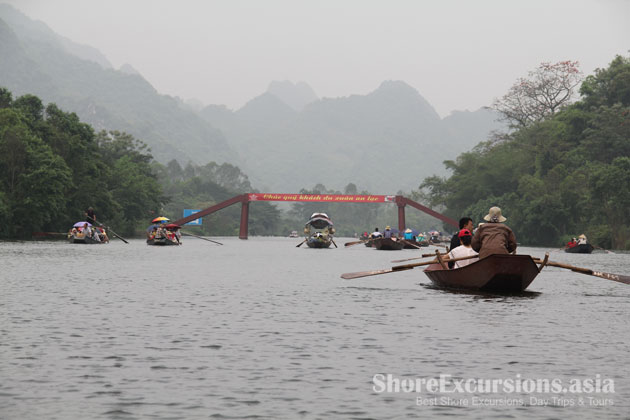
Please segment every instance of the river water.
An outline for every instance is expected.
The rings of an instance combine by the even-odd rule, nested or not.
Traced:
[[[182,247],[150,247],[138,239],[126,244],[115,240],[107,245],[73,245],[62,242],[0,242],[1,282],[0,315],[0,419],[378,419],[460,417],[472,419],[505,418],[551,419],[566,418],[630,419],[630,286],[553,267],[546,267],[524,294],[508,296],[455,293],[433,288],[421,269],[350,280],[340,279],[341,273],[392,267],[391,260],[415,257],[418,251],[378,251],[361,246],[342,247],[348,239],[337,238],[338,249],[316,250],[296,246],[302,239],[276,238],[217,238],[224,246],[186,237]],[[551,260],[613,273],[630,274],[630,253],[601,253],[574,255],[553,251]],[[474,385],[486,380],[498,380],[503,385],[489,393],[480,388],[460,390],[453,384],[464,380]],[[527,385],[557,381],[574,392],[560,393]],[[380,392],[389,375],[390,386],[421,384],[411,392]],[[441,378],[446,389],[422,388],[422,381]],[[542,257],[546,249],[521,247],[518,252]],[[592,392],[574,387],[589,382],[606,386]],[[520,388],[504,388],[509,381]]]

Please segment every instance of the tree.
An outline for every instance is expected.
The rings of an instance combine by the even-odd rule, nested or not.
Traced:
[[[620,104],[624,106],[630,106],[630,57],[616,56],[607,69],[597,69],[594,75],[589,75],[580,88],[580,92],[584,97],[584,105],[588,108],[596,108],[600,106],[611,106],[616,104]]]
[[[609,226],[612,237],[612,247],[624,249],[629,245],[628,235],[630,232],[630,225],[627,219],[630,206],[630,189],[627,188],[630,183],[630,157],[616,157],[610,165],[593,165],[591,173],[590,185],[592,192],[593,199],[598,203],[601,214],[598,215],[600,220],[604,219]]]
[[[579,63],[575,61],[562,61],[554,64],[544,62],[535,70],[529,72],[527,78],[520,78],[503,97],[494,101],[492,107],[502,114],[503,119],[507,121],[512,128],[524,127],[543,120],[554,114],[571,103],[576,88],[582,80],[582,74],[579,69]]]

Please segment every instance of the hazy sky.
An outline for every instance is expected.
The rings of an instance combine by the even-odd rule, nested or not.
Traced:
[[[138,70],[160,93],[198,99],[207,104],[225,104],[234,110],[264,91],[272,80],[306,81],[321,98],[370,93],[385,80],[403,80],[415,88],[444,116],[455,110],[476,110],[503,95],[516,80],[545,61],[578,60],[585,75],[597,68],[606,67],[616,54],[627,55],[630,48],[630,0],[382,0],[10,0],[0,0],[13,5],[32,18],[44,21],[56,32],[73,40],[99,49],[117,69],[126,62]]]

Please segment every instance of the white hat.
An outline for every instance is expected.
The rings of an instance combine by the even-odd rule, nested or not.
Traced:
[[[485,220],[489,222],[505,222],[507,219],[501,215],[501,209],[498,207],[493,207],[489,209],[489,214],[484,217],[484,221]]]

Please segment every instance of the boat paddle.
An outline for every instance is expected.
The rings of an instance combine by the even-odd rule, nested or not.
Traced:
[[[566,264],[551,261],[547,261],[546,265],[561,268],[568,269],[572,271],[588,275],[590,275],[630,285],[630,276],[621,275],[603,272],[597,271],[592,270],[592,269],[577,267]],[[536,257],[533,262],[539,263],[544,262]]]
[[[358,241],[354,241],[345,243],[344,246],[347,247],[367,242],[369,240],[360,240]]]
[[[299,247],[306,242],[309,238],[306,238],[305,240],[300,243],[301,244],[296,245],[296,247]]]
[[[358,278],[383,274],[412,269],[416,267],[439,263],[440,262],[436,259],[429,261],[425,262],[394,266],[388,269],[376,270],[359,272],[347,273],[341,275],[341,278],[348,280]],[[469,256],[452,259],[448,260],[453,262],[472,258],[476,258],[479,256]]]
[[[338,248],[335,242],[334,243],[334,239],[330,238],[332,243],[335,247],[336,248]]]
[[[395,260],[391,261],[392,263],[396,263],[409,261],[419,259],[431,257],[435,257],[436,254],[434,253],[430,253],[432,254],[422,254],[422,256],[420,257],[409,258],[405,259]],[[439,254],[442,256],[447,255],[447,253],[443,253],[445,254]]]
[[[601,247],[596,246],[592,246],[596,249],[605,251],[607,253],[611,254],[615,254],[615,253],[609,250],[607,250]]]
[[[180,230],[180,232],[184,235],[189,236],[208,241],[215,243],[219,245],[223,245],[222,243],[209,239],[203,237],[188,233],[189,232],[184,232]]]
[[[119,235],[114,232],[111,228],[105,225],[100,223],[88,216],[85,217],[94,224],[96,224],[102,228],[103,228],[112,233],[113,236],[118,238],[127,244],[129,243],[128,241],[123,238]]]
[[[415,244],[414,243],[404,239],[401,239],[402,242],[418,249],[421,249],[421,247]]]

